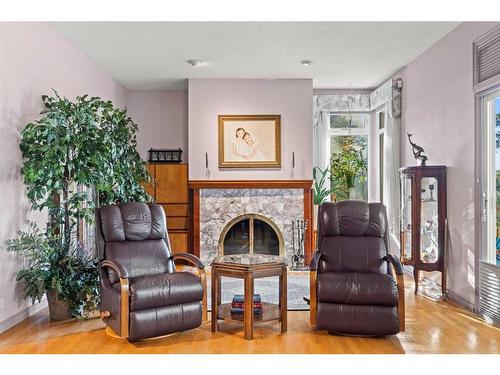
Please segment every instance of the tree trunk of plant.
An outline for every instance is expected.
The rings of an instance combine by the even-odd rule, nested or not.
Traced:
[[[49,316],[51,320],[67,320],[72,318],[70,310],[70,305],[69,301],[64,300],[60,300],[58,296],[57,290],[53,289],[46,291],[49,309]]]
[[[70,230],[69,205],[68,199],[69,201],[69,171],[67,165],[69,161],[69,155],[70,151],[68,145],[66,159],[66,164],[64,168],[63,192],[64,210],[64,246],[67,253],[70,245],[70,240],[71,234]]]

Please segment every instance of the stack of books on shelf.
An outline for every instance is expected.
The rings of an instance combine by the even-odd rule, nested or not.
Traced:
[[[231,313],[234,314],[243,314],[244,312],[244,295],[234,295],[231,306]],[[263,306],[260,294],[254,294],[253,299],[253,310],[254,314],[262,314],[262,310]]]

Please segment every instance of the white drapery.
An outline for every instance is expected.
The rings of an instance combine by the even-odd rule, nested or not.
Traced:
[[[313,147],[314,153],[314,166],[318,166],[319,168],[323,169],[327,167],[326,148],[328,140],[329,115],[329,111],[320,111],[316,119],[314,126],[314,135],[313,139],[314,143]]]
[[[400,157],[400,137],[401,115],[401,80],[391,79],[383,84],[370,95],[371,108],[374,110],[381,107],[385,114],[384,149],[384,161],[385,165],[384,172],[384,203],[387,209],[388,221],[390,233],[390,251],[395,254],[399,253],[399,228],[400,194],[399,179]]]

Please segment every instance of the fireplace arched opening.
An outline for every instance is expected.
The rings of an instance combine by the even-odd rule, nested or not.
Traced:
[[[284,252],[284,240],[282,232],[272,220],[264,216],[257,214],[246,214],[237,217],[229,222],[222,231],[219,240],[219,255],[256,254],[274,255],[283,256]]]

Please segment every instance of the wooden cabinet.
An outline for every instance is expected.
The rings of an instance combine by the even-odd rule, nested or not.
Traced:
[[[188,204],[188,164],[156,164],[156,202],[162,204]]]
[[[167,224],[169,239],[173,252],[190,252],[189,229],[189,215],[190,211],[189,206],[188,181],[188,164],[171,164],[151,163],[147,165],[150,174],[155,180],[154,187],[146,186],[146,190],[153,196],[155,202],[163,207],[167,218]]]
[[[446,296],[446,279],[444,263],[446,227],[446,166],[418,166],[400,169],[401,188],[400,223],[401,258],[403,264],[413,266],[413,270],[415,282],[415,294],[417,294],[420,271],[439,271],[442,275],[441,283],[443,296]]]

